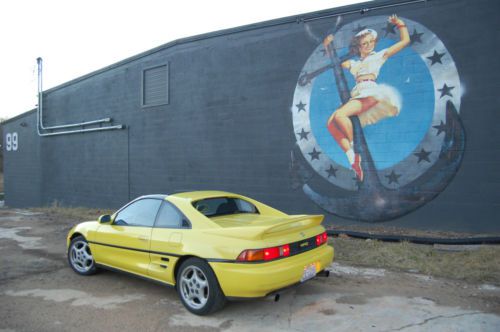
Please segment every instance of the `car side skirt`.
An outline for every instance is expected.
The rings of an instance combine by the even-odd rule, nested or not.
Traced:
[[[172,288],[176,288],[174,284],[167,283],[161,280],[156,279],[149,276],[146,276],[135,273],[128,271],[103,264],[96,263],[96,267],[100,268],[114,272],[131,276],[144,280],[153,282],[160,285],[165,286]]]

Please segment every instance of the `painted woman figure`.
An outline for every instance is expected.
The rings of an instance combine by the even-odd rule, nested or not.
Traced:
[[[389,47],[379,51],[375,51],[377,39],[377,32],[372,29],[364,29],[355,35],[351,43],[351,53],[357,55],[357,59],[350,59],[341,63],[342,67],[350,71],[357,83],[351,91],[351,98],[331,115],[327,123],[328,130],[345,153],[354,172],[359,180],[363,181],[363,171],[361,167],[361,156],[353,151],[353,126],[349,117],[358,116],[362,127],[376,123],[383,118],[397,116],[400,111],[401,103],[399,93],[393,87],[382,84],[377,84],[376,80],[380,70],[385,61],[408,45],[410,41],[408,30],[404,22],[394,14],[387,19],[398,28],[400,33],[400,41]],[[329,35],[323,40],[326,50],[333,40],[333,35]]]

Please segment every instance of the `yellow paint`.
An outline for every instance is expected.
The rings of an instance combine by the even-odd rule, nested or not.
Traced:
[[[112,224],[116,213],[111,217],[112,223],[101,224],[96,221],[81,223],[70,230],[67,241],[68,246],[74,233],[82,234],[89,242],[94,259],[97,263],[173,285],[176,283],[174,272],[176,265],[182,257],[193,256],[206,259],[214,271],[225,295],[232,297],[261,297],[271,292],[299,282],[305,267],[314,264],[318,273],[332,262],[334,254],[333,248],[325,244],[312,250],[293,256],[264,263],[241,263],[234,261],[243,250],[271,247],[290,243],[313,237],[325,231],[321,224],[324,216],[291,216],[252,199],[237,194],[215,191],[200,191],[167,196],[165,199],[178,207],[191,222],[192,229],[179,229],[120,226]],[[193,201],[211,197],[231,197],[244,199],[254,204],[261,214],[239,214],[210,218],[206,217],[192,206]],[[228,260],[231,262],[218,262],[221,260]]]

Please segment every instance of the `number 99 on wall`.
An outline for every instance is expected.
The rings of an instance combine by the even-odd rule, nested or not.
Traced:
[[[18,149],[18,133],[16,132],[12,133],[7,133],[5,138],[6,150],[7,151],[17,151]]]

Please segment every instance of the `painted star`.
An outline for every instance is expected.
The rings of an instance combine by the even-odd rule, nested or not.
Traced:
[[[437,129],[438,131],[436,135],[437,136],[438,136],[443,132],[445,132],[446,135],[447,127],[443,122],[444,121],[440,121],[440,124],[438,125],[433,126],[433,128]]]
[[[412,35],[410,37],[410,45],[412,45],[416,42],[422,43],[422,42],[421,38],[424,33],[418,33],[416,29],[414,29],[414,31]]]
[[[450,92],[451,90],[455,88],[455,87],[452,86],[450,87],[447,86],[445,82],[443,88],[437,90],[442,93],[441,94],[440,98],[445,97],[443,96],[448,96],[453,97],[453,96]]]
[[[315,159],[319,160],[319,154],[320,156],[321,152],[315,150],[317,149],[313,148],[313,151],[309,153],[308,153],[311,157],[311,161],[313,161]]]
[[[300,135],[300,140],[304,139],[307,140],[308,140],[308,135],[310,132],[305,131],[303,127],[301,131],[301,132],[296,134]]]
[[[429,154],[430,156],[431,152],[426,150],[422,148],[420,152],[416,153],[413,154],[418,157],[418,163],[419,163],[423,160],[424,160],[430,163]]]
[[[328,174],[328,178],[330,178],[332,176],[336,177],[336,172],[339,170],[335,168],[331,165],[330,164],[330,168],[327,170],[326,171]]]
[[[358,23],[358,27],[353,30],[354,33],[356,34],[363,30],[364,30],[368,27],[364,26],[360,26]]]
[[[306,111],[305,107],[307,104],[302,103],[302,102],[301,100],[299,104],[296,104],[297,109],[298,107],[298,112],[302,111]]]
[[[399,178],[403,175],[401,174],[396,174],[393,169],[392,171],[389,175],[385,175],[386,178],[388,178],[389,184],[393,183],[399,184]]]
[[[391,23],[388,22],[385,28],[383,28],[381,29],[385,31],[385,33],[384,37],[388,35],[389,34],[393,34],[397,33],[395,31],[395,26]]]
[[[431,66],[435,64],[435,63],[439,63],[442,64],[441,59],[446,53],[438,53],[435,49],[434,52],[432,56],[427,57],[427,59],[431,60]]]

